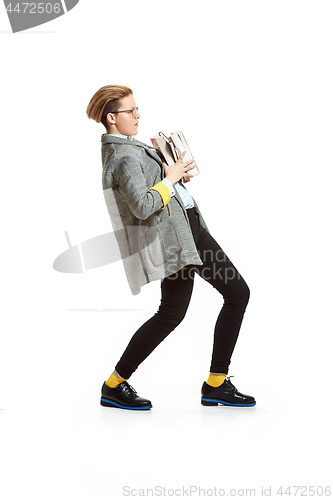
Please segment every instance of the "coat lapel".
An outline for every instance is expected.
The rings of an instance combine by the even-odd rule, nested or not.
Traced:
[[[132,144],[140,147],[144,149],[145,149],[146,153],[158,163],[160,167],[161,171],[161,176],[162,180],[165,176],[165,173],[163,164],[160,155],[159,151],[154,148],[153,146],[149,146],[146,144],[140,141],[138,141],[134,139],[133,141],[132,139]]]

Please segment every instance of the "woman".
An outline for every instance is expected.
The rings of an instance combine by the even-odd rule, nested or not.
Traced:
[[[217,406],[221,404],[235,406],[254,406],[256,402],[254,398],[239,392],[227,377],[228,369],[249,297],[249,288],[234,266],[211,235],[198,206],[181,181],[181,177],[192,178],[193,161],[183,162],[184,153],[174,165],[167,165],[157,150],[135,139],[140,117],[131,89],[125,86],[109,85],[99,89],[91,99],[87,108],[87,116],[105,125],[106,133],[102,135],[103,191],[123,261],[128,281],[133,294],[138,294],[142,285],[161,278],[161,302],[157,313],[139,328],[133,336],[111,375],[104,383],[102,389],[101,405],[133,410],[147,410],[153,407],[151,402],[139,396],[127,380],[147,356],[177,327],[184,317],[190,301],[195,273],[210,283],[224,298],[224,303],[215,326],[213,351],[208,381],[203,383],[201,403],[205,406]]]

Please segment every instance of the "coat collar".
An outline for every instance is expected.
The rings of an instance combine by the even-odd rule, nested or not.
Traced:
[[[164,168],[161,160],[159,156],[156,152],[154,147],[146,144],[136,139],[132,136],[131,138],[123,138],[109,134],[102,134],[101,139],[102,144],[127,144],[133,146],[142,148],[146,150],[147,154],[153,158],[154,160],[158,162],[163,169],[163,178],[164,176]]]
[[[118,144],[127,144],[136,146],[141,147],[149,151],[153,150],[154,152],[155,148],[152,146],[150,146],[136,139],[132,136],[128,138],[123,138],[115,135],[109,134],[102,134],[101,139],[102,143],[105,144],[111,143]]]

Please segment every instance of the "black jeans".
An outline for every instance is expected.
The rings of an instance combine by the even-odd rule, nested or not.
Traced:
[[[214,333],[214,340],[210,371],[214,373],[227,373],[233,351],[237,340],[243,317],[249,298],[250,292],[246,283],[232,263],[214,239],[200,224],[196,210],[192,208],[187,210],[195,243],[203,265],[187,265],[176,273],[163,279],[161,283],[161,302],[157,313],[141,326],[133,336],[115,368],[119,375],[127,380],[137,368],[160,343],[178,326],[185,316],[191,297],[195,273],[207,281],[220,292],[224,299],[224,303],[216,322]],[[207,308],[203,297],[202,306],[198,314],[206,314]]]

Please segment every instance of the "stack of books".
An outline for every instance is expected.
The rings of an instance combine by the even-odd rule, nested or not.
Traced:
[[[163,132],[159,132],[159,134],[154,136],[150,139],[154,147],[160,151],[164,158],[167,165],[170,165],[176,162],[182,153],[185,151],[186,153],[183,159],[184,162],[191,160],[195,163],[193,156],[184,135],[181,131],[178,131],[171,134],[168,138]],[[195,175],[199,175],[199,170],[196,164],[196,166],[190,171]],[[188,182],[190,179],[183,177],[181,182]]]

